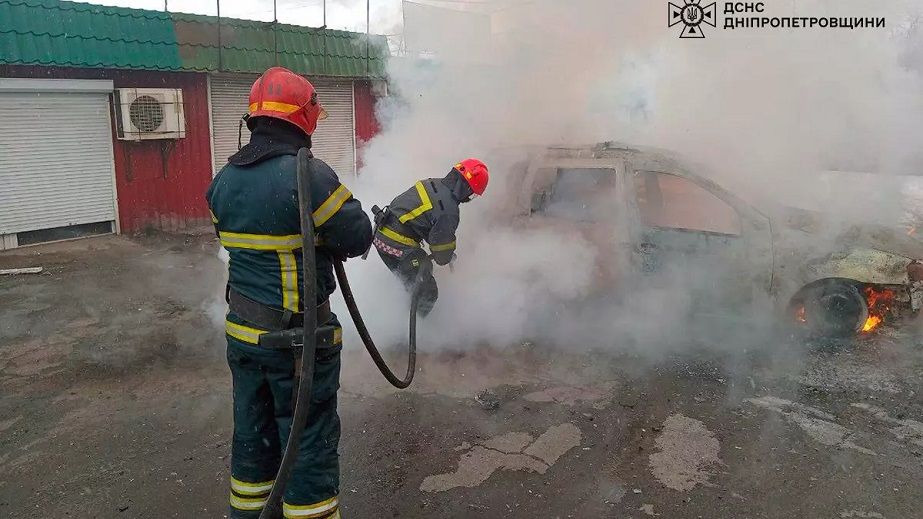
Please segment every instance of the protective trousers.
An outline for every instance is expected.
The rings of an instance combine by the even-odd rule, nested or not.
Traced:
[[[270,350],[242,342],[228,336],[227,360],[232,374],[234,409],[234,429],[232,445],[230,509],[231,519],[257,519],[271,490],[288,437],[292,422],[295,359],[291,351]],[[339,519],[338,499],[339,475],[338,445],[340,434],[340,423],[337,411],[337,393],[339,383],[341,343],[317,350],[312,399],[296,462],[282,502],[284,518]]]
[[[438,288],[435,278],[432,274],[431,261],[422,249],[413,250],[409,252],[405,252],[401,258],[395,257],[380,249],[376,249],[385,264],[403,283],[406,289],[412,292],[415,288],[420,270],[425,264],[429,266],[428,273],[420,282],[419,289],[420,293],[417,313],[422,317],[426,317],[432,310],[438,297]]]

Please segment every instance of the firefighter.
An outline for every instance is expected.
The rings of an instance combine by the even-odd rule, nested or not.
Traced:
[[[455,234],[460,221],[460,204],[470,201],[485,193],[489,177],[487,166],[479,160],[471,158],[456,164],[443,179],[430,178],[418,181],[414,186],[398,196],[383,210],[374,207],[376,228],[373,243],[385,265],[400,278],[408,290],[412,289],[421,267],[426,269],[421,280],[418,313],[424,317],[430,313],[438,296],[436,281],[432,274],[430,259],[439,265],[447,265],[455,259],[456,239]],[[420,246],[424,240],[429,245],[430,255]]]
[[[302,327],[304,306],[317,305],[318,325],[331,324],[336,328],[324,347],[318,346],[310,411],[291,479],[283,499],[284,518],[339,518],[338,503],[339,472],[338,453],[340,426],[337,410],[340,364],[341,334],[335,315],[331,313],[328,298],[335,288],[332,261],[360,255],[370,246],[372,235],[371,221],[328,164],[315,160],[311,190],[316,231],[317,301],[303,301],[301,239],[295,157],[301,147],[311,148],[311,136],[320,120],[326,116],[311,82],[287,69],[277,67],[267,70],[251,87],[247,120],[251,141],[238,151],[213,180],[206,197],[221,244],[229,251],[228,312],[226,319],[227,357],[232,375],[234,412],[230,492],[230,518],[257,518],[269,496],[292,422],[295,360],[292,350],[269,349],[261,340],[275,331]]]

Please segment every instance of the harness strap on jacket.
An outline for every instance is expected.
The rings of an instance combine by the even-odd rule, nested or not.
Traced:
[[[228,302],[230,311],[254,326],[262,330],[275,331],[303,327],[304,317],[303,311],[295,313],[288,310],[281,310],[255,301],[241,294],[230,286],[228,292]],[[317,322],[322,324],[333,319],[329,300],[317,306]]]

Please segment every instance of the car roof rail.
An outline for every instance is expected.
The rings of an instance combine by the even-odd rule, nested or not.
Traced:
[[[616,141],[604,141],[599,143],[598,143],[593,147],[594,151],[600,151],[621,150],[635,152],[640,152],[640,150],[635,147]]]

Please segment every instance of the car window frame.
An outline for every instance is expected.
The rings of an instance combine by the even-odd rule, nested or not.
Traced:
[[[615,203],[620,205],[620,199],[621,195],[618,177],[619,173],[617,168],[595,164],[591,166],[585,166],[577,168],[573,167],[568,167],[540,168],[540,170],[549,170],[554,172],[546,178],[550,178],[550,182],[547,184],[546,189],[533,193],[533,199],[530,210],[533,214],[542,214],[551,218],[559,218],[566,219],[575,223],[605,223],[579,218],[573,218],[561,215],[556,215],[548,214],[547,212],[555,202],[563,202],[560,200],[554,200],[559,191],[556,187],[561,188],[560,182],[562,172],[566,171],[583,170],[581,171],[594,170],[599,171],[611,178],[611,188],[615,197]],[[539,194],[542,194],[542,203],[540,212],[535,211],[534,197]]]
[[[742,203],[728,192],[716,184],[707,181],[700,182],[698,177],[662,169],[644,167],[637,165],[632,165],[630,169],[630,198],[638,224],[642,228],[691,233],[697,233],[728,238],[743,238],[746,233],[747,227],[744,223],[750,219],[749,213],[742,208]],[[737,217],[739,232],[735,234],[717,231],[676,227],[655,226],[644,223],[637,197],[635,178],[642,173],[651,173],[676,177],[689,182],[710,194],[733,210]]]
[[[529,165],[527,177],[528,181],[522,190],[525,200],[520,201],[528,211],[529,216],[535,216],[531,209],[531,201],[533,196],[541,192],[548,192],[555,179],[559,169],[613,169],[616,176],[616,185],[617,195],[620,199],[620,207],[625,203],[625,190],[624,179],[625,165],[622,160],[612,159],[555,158],[544,158],[539,160],[535,160]],[[538,174],[543,170],[554,170],[555,174],[550,176]]]

